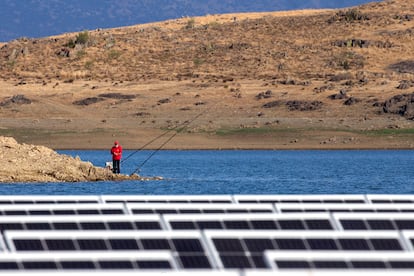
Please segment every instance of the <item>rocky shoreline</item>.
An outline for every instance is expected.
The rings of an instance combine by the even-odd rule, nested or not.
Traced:
[[[142,177],[136,174],[131,175],[113,174],[111,170],[104,168],[94,166],[92,163],[83,161],[78,157],[75,158],[67,155],[59,154],[53,150],[43,146],[18,143],[14,138],[8,137],[0,136],[0,158],[3,164],[0,169],[0,183],[33,182],[72,182],[95,181],[115,181],[134,180],[138,181],[153,180],[161,180],[161,177]]]

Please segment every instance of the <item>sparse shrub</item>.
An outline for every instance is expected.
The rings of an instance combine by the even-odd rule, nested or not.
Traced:
[[[195,27],[195,20],[196,19],[192,18],[188,20],[186,25],[185,28],[187,29],[191,29]]]
[[[357,9],[348,9],[350,10],[342,11],[342,10],[338,12],[332,17],[328,20],[328,23],[333,23],[337,21],[343,21],[348,22],[361,21],[370,20],[369,16],[363,14]]]
[[[215,21],[211,22],[209,22],[208,25],[209,28],[217,29],[221,27],[221,24],[219,22]]]
[[[74,40],[72,39],[71,39],[63,46],[70,48],[75,48],[76,44]]]
[[[108,59],[112,60],[117,59],[121,56],[121,52],[117,50],[110,50],[108,53]]]
[[[81,44],[83,45],[88,43],[89,39],[89,35],[88,31],[84,31],[84,32],[79,33],[76,38],[75,43],[76,44]]]
[[[84,69],[91,70],[93,67],[94,62],[90,60],[88,61],[86,61],[84,67],[86,68]]]
[[[199,66],[203,64],[204,62],[204,60],[199,58],[195,58],[193,61],[193,62],[195,66]]]
[[[363,16],[357,9],[351,9],[347,11],[343,14],[344,20],[350,22],[360,20],[364,17]]]
[[[353,69],[351,68],[359,69],[364,67],[364,57],[361,55],[351,51],[346,51],[334,56],[330,63],[331,66],[346,70]]]
[[[86,45],[89,41],[90,39],[88,31],[83,31],[85,32],[78,33],[78,34],[75,39],[69,39],[67,43],[64,46],[68,48],[72,48],[73,50],[77,44],[82,45]]]
[[[76,53],[76,57],[80,59],[81,58],[85,56],[86,55],[86,51],[82,49],[82,50],[77,51]]]
[[[329,80],[331,81],[338,82],[340,81],[353,79],[353,75],[351,73],[347,72],[345,73],[340,73],[335,75],[331,77],[330,78]]]

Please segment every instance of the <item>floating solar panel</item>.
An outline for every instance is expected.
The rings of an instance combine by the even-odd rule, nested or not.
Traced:
[[[209,204],[205,203],[161,203],[143,203],[139,204],[127,203],[128,213],[135,214],[221,214],[230,213],[234,214],[239,213],[271,213],[275,212],[274,206],[271,204],[244,204],[222,203]]]
[[[25,252],[40,251],[44,252],[61,251],[76,251],[87,252],[117,251],[123,247],[127,247],[122,250],[135,250],[148,252],[162,250],[170,252],[175,258],[179,266],[184,269],[212,269],[214,264],[211,260],[200,232],[180,232],[176,231],[172,232],[167,231],[151,232],[132,232],[128,231],[118,232],[107,231],[81,232],[56,232],[44,231],[32,232],[30,231],[18,232],[11,231],[4,234],[5,238],[9,242],[8,246],[12,252]]]
[[[152,270],[172,270],[177,269],[177,263],[171,254],[167,252],[157,251],[151,252],[136,252],[133,254],[126,252],[118,252],[115,254],[111,252],[97,252],[93,254],[81,252],[75,254],[66,252],[54,252],[52,253],[46,252],[22,254],[18,253],[11,253],[7,255],[0,255],[0,270],[2,275],[4,275],[4,271],[23,270],[27,272],[35,270],[51,270],[55,271],[60,270],[110,270],[112,271],[120,269],[137,270],[137,269]]]
[[[394,213],[390,214],[380,213],[351,214],[333,213],[333,218],[338,225],[341,225],[342,229],[347,230],[414,230],[414,215],[407,213]]]
[[[49,230],[53,231],[70,230],[88,231],[93,230],[112,230],[116,231],[123,230],[130,230],[134,231],[143,230],[160,230],[167,227],[161,225],[162,222],[159,215],[128,215],[86,216],[22,216],[24,217],[15,216],[0,217],[0,232],[3,232],[11,230]]]
[[[276,203],[275,207],[278,213],[313,213],[320,212],[343,213],[414,213],[414,204],[403,204],[399,203],[391,204],[375,204],[371,203],[359,204],[349,204],[337,203],[333,204],[331,203],[327,204],[309,203]]]
[[[365,203],[368,201],[364,195],[234,195],[234,201],[238,203],[323,203],[343,203],[350,204],[361,203]]]
[[[98,204],[92,203],[86,204],[82,203],[76,204],[69,204],[42,204],[4,205],[0,205],[0,216],[34,216],[57,215],[102,215],[125,214],[125,208],[123,204]]]
[[[378,204],[378,203],[383,204],[396,204],[394,203],[403,204],[407,204],[414,203],[414,195],[366,195],[367,201],[371,203]]]
[[[310,214],[275,214],[221,214],[220,216],[211,214],[196,215],[194,214],[164,215],[164,219],[168,223],[170,228],[174,230],[197,229],[201,230],[212,229],[235,230],[235,229],[244,230],[272,229],[279,230],[332,230],[335,228],[331,223],[329,214],[320,214],[316,215]]]
[[[217,252],[215,257],[219,259],[218,263],[226,269],[243,268],[269,268],[264,259],[264,255],[266,251],[278,251],[319,252],[323,251],[338,252],[364,252],[368,251],[379,252],[392,251],[397,252],[409,249],[405,240],[401,240],[399,234],[394,232],[355,232],[321,231],[317,232],[303,231],[298,232],[252,231],[205,231],[207,246],[214,248],[213,252]],[[240,257],[240,263],[235,262]]]
[[[0,273],[9,271],[41,274],[79,271],[128,273],[138,269],[140,274],[150,271],[174,273],[213,273],[243,276],[271,273],[275,270],[280,274],[294,270],[298,272],[350,271],[354,274],[372,269],[376,271],[414,271],[414,263],[411,255],[414,250],[414,238],[413,197],[409,195],[225,195],[154,196],[138,195],[118,196],[0,196]]]
[[[412,269],[414,266],[414,256],[412,252],[407,252],[398,254],[393,252],[391,253],[378,253],[376,252],[368,255],[355,252],[333,252],[327,253],[292,252],[282,252],[274,251],[267,251],[265,254],[266,263],[270,265],[274,269],[286,270],[309,269],[338,269],[345,270],[364,269],[365,271],[381,269],[387,269],[389,274],[391,270]]]
[[[183,195],[185,196],[177,195],[155,195],[121,195],[117,196],[113,195],[102,195],[101,198],[102,202],[109,203],[220,203],[233,203],[233,198],[229,195]]]
[[[84,195],[86,196],[78,195],[74,196],[66,195],[55,195],[51,196],[33,195],[15,195],[11,196],[5,195],[0,195],[0,205],[5,205],[38,204],[95,204],[101,202],[100,196],[94,196]]]

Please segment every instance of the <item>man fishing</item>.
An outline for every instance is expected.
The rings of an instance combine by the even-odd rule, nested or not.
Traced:
[[[119,174],[120,172],[120,161],[122,157],[122,148],[118,141],[116,141],[115,140],[114,145],[111,149],[112,158],[113,164],[113,173]]]

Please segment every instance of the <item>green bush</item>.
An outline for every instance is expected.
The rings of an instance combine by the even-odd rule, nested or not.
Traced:
[[[87,43],[89,40],[89,35],[88,31],[84,31],[84,32],[79,33],[76,38],[75,43],[76,44],[87,44]]]
[[[70,48],[74,48],[76,44],[74,40],[72,39],[71,39],[63,46]]]

